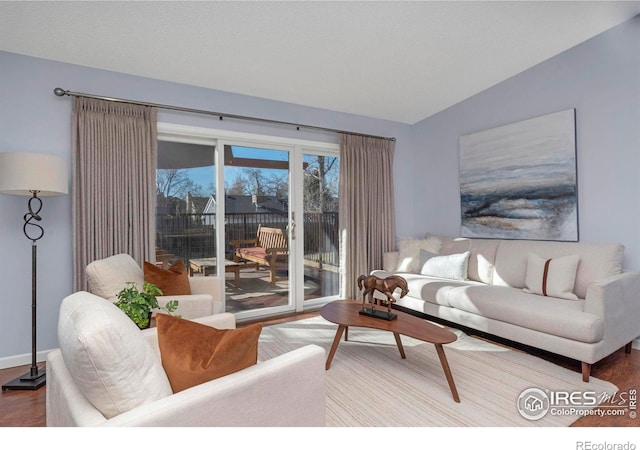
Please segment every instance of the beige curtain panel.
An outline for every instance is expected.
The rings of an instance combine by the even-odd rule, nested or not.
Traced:
[[[340,206],[339,217],[341,264],[340,290],[342,298],[359,299],[360,295],[356,283],[359,275],[368,275],[372,270],[382,268],[382,256],[384,252],[395,250],[395,215],[392,171],[395,146],[395,141],[340,133],[340,167],[339,189]]]
[[[141,266],[144,260],[151,260],[155,242],[155,177],[157,161],[157,113],[155,108],[79,97],[74,99],[72,120],[73,188],[72,207],[74,242],[74,287],[75,291],[87,289],[85,269],[90,262],[120,253],[129,253]]]

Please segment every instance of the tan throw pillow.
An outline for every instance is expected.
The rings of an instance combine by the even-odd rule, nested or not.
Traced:
[[[158,314],[156,320],[158,339],[162,363],[174,393],[241,370],[257,363],[258,343],[262,328],[262,323],[253,324],[243,328],[222,330],[187,320],[164,314]]]
[[[534,254],[529,254],[527,258],[527,268],[524,291],[541,295],[576,300],[579,299],[573,292],[579,259],[579,255],[572,255],[550,259],[546,259]]]
[[[191,292],[188,272],[182,260],[179,260],[168,269],[164,269],[146,261],[144,263],[144,280],[155,285],[163,292],[163,296],[178,295],[190,295]]]

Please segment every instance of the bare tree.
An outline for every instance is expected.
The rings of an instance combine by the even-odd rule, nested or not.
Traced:
[[[243,171],[244,180],[246,184],[246,188],[251,195],[263,196],[267,194],[266,190],[266,186],[267,182],[262,170],[258,168],[244,168]]]
[[[332,170],[339,159],[335,157],[327,157],[319,155],[309,162],[304,175],[304,211],[323,211],[332,210],[335,206],[333,199],[337,197],[338,186],[337,173]]]
[[[248,185],[245,179],[242,175],[238,175],[229,185],[225,179],[225,193],[228,195],[249,195],[250,193],[248,189]]]
[[[279,199],[288,198],[288,174],[279,171],[270,174],[267,179],[265,183],[267,187],[267,194],[273,196]]]
[[[204,196],[204,190],[202,186],[196,183],[190,178],[186,169],[157,169],[156,174],[157,204],[158,207],[168,206],[172,198],[184,199],[189,192],[193,196]]]

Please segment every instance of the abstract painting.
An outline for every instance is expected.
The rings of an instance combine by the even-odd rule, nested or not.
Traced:
[[[463,237],[568,241],[578,241],[578,218],[576,157],[575,108],[519,122],[461,136],[459,140],[460,150],[460,188]]]

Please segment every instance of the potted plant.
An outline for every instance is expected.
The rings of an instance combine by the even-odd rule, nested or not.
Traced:
[[[164,311],[170,314],[176,310],[179,302],[176,300],[171,300],[163,307],[159,306],[156,296],[162,295],[162,291],[155,285],[145,281],[143,285],[143,291],[140,292],[135,282],[127,282],[125,288],[120,291],[117,295],[118,301],[114,304],[126,314],[142,329],[149,327],[152,310],[159,309]]]

